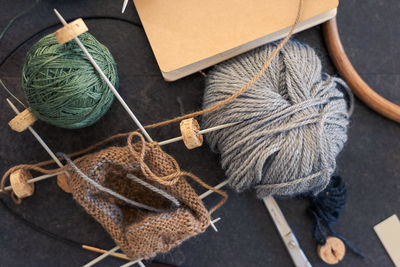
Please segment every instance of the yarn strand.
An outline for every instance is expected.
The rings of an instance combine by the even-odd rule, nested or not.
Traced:
[[[6,92],[20,104],[26,109],[27,108],[25,104],[10,91],[3,82],[1,78],[0,80],[0,84]]]
[[[236,98],[242,94],[258,80],[268,68],[274,58],[279,52],[282,48],[287,42],[293,34],[296,27],[301,17],[303,6],[303,0],[299,0],[298,8],[295,21],[291,27],[288,34],[279,44],[256,75],[249,81],[240,90],[223,100],[216,104],[212,106],[196,112],[191,113],[168,120],[148,125],[143,128],[150,129],[159,127],[163,126],[186,119],[199,116],[216,110],[222,107],[236,99]]]
[[[342,236],[337,234],[332,225],[337,222],[342,211],[346,203],[347,192],[344,180],[339,176],[333,176],[330,183],[327,188],[316,196],[311,196],[310,199],[311,204],[308,210],[309,215],[314,219],[314,227],[313,236],[319,245],[325,245],[327,238],[324,228],[326,228],[328,234],[337,237],[343,241],[346,247],[362,258],[364,258],[364,254],[352,245]]]
[[[79,169],[68,156],[62,153],[58,153],[58,155],[64,158],[72,168],[80,177],[100,191],[110,195],[127,203],[133,206],[150,211],[160,213],[165,211],[160,209],[154,208],[149,206],[130,199],[129,199],[114,191],[101,185],[90,178]],[[156,191],[154,187],[148,187],[146,182],[146,187],[149,188],[155,192],[160,193],[160,191]],[[166,192],[163,192],[162,196],[166,197],[167,199],[171,200],[172,196],[168,195],[168,198],[165,196]],[[132,175],[131,179],[138,183],[136,179],[135,180]],[[171,201],[176,205],[177,199],[173,199],[176,201]],[[144,182],[139,184],[144,185]],[[178,205],[179,207],[179,202]]]
[[[8,30],[12,25],[15,21],[16,20],[20,17],[24,15],[33,9],[41,0],[35,0],[35,3],[29,7],[19,12],[16,16],[12,18],[3,30],[1,31],[0,36],[0,42]]]
[[[144,126],[145,129],[150,129],[159,127],[182,120],[188,118],[201,115],[215,110],[230,102],[236,98],[250,87],[262,74],[267,69],[273,58],[271,57],[264,65],[264,67],[260,70],[260,74],[255,76],[252,80],[248,82],[247,86],[245,86],[235,94],[218,104],[213,107],[200,111],[177,117],[173,119],[164,121],[157,123]],[[114,135],[96,143],[86,148],[68,155],[70,157],[75,157],[89,152],[105,144],[120,138],[129,136],[133,132],[128,132]],[[303,0],[299,0],[299,5],[295,21],[285,39],[282,40],[280,46],[278,46],[274,54],[276,55],[283,46],[289,39],[293,33],[296,26],[300,19],[303,7]],[[53,160],[47,160],[31,166],[37,168],[48,165],[54,162]],[[3,175],[1,183],[2,189],[4,189],[4,182],[6,178],[11,172],[11,170],[15,171],[17,169],[12,168]],[[38,171],[46,171],[46,173],[52,173],[52,171],[41,169]],[[278,51],[278,47],[280,47]]]

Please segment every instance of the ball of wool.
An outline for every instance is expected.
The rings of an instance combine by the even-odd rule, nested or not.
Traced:
[[[23,68],[22,84],[29,104],[33,112],[39,119],[56,126],[70,129],[86,127],[92,124],[105,114],[111,105],[114,98],[113,94],[76,43],[72,41],[61,45],[57,42],[53,34],[49,34],[41,39],[28,51]],[[88,33],[83,33],[79,38],[113,85],[117,88],[119,83],[117,73],[116,64],[109,50]]]
[[[312,47],[290,40],[275,57],[266,71],[255,83],[236,99],[220,109],[202,116],[202,129],[231,122],[240,122],[240,124],[207,134],[207,139],[212,149],[221,153],[221,161],[230,185],[239,192],[254,187],[259,198],[271,195],[291,196],[306,192],[315,194],[323,190],[328,184],[336,165],[336,158],[347,140],[347,130],[352,102],[352,97],[343,81],[321,72],[321,62]],[[277,45],[273,43],[239,56],[217,66],[208,74],[204,96],[203,108],[209,107],[223,100],[239,90],[258,73]]]

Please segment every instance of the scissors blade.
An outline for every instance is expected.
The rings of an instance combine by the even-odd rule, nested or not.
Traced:
[[[312,266],[305,255],[300,247],[298,242],[296,238],[286,220],[276,201],[271,195],[262,199],[267,208],[269,212],[288,251],[296,267],[310,267]]]

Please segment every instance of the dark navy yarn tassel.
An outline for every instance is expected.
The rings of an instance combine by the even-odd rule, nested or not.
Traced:
[[[315,222],[313,237],[320,245],[324,245],[326,243],[327,235],[334,236],[342,240],[346,247],[364,259],[364,255],[357,249],[351,245],[349,243],[345,238],[337,234],[332,225],[337,222],[340,214],[346,204],[347,192],[344,180],[339,176],[333,176],[329,184],[326,189],[317,195],[310,197],[311,204],[308,210],[308,212]],[[325,227],[326,231],[323,231]]]

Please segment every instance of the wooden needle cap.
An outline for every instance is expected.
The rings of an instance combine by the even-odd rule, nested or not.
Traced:
[[[55,32],[55,36],[59,44],[63,44],[70,41],[76,37],[88,31],[88,29],[86,25],[83,20],[80,18],[69,23]]]
[[[191,149],[202,146],[203,142],[203,136],[197,133],[200,131],[200,127],[197,121],[193,118],[188,118],[190,119],[182,120],[180,124],[180,129],[183,139],[183,141],[185,145],[188,149]]]
[[[68,193],[72,193],[72,191],[70,187],[68,182],[68,178],[66,174],[64,173],[62,173],[57,176],[57,184],[64,192]]]
[[[9,125],[14,131],[21,132],[25,131],[28,127],[34,124],[34,123],[37,119],[35,115],[32,112],[30,108],[29,108],[27,109],[26,109],[15,117],[8,123]]]
[[[338,238],[332,236],[327,238],[325,245],[319,245],[317,251],[319,256],[325,263],[330,264],[336,264],[340,262],[338,261],[341,261],[345,255],[346,250],[343,241]]]
[[[10,183],[12,187],[14,193],[17,197],[22,198],[28,197],[34,194],[34,184],[32,183],[28,184],[28,180],[32,179],[32,176],[28,170],[20,169],[10,174]]]

